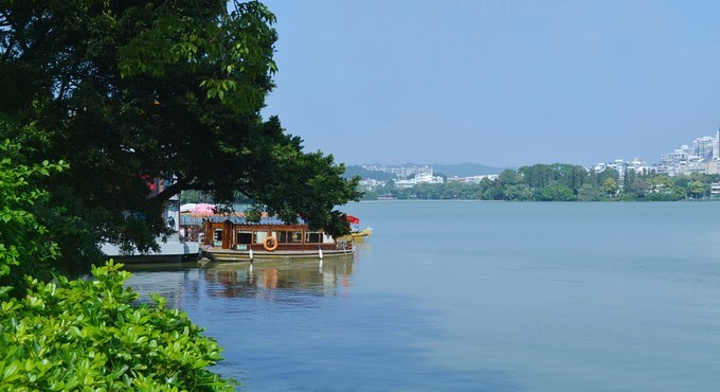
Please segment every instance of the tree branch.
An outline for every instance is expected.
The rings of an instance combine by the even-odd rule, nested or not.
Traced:
[[[189,179],[185,178],[180,178],[174,183],[166,188],[156,196],[153,199],[159,202],[164,202],[168,200],[173,196],[178,194],[184,189],[188,189],[187,187],[190,183]]]

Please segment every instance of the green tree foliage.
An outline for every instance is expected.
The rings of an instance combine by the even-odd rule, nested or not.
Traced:
[[[580,201],[600,201],[605,199],[602,193],[597,185],[592,183],[584,183],[578,191],[577,200]]]
[[[519,181],[519,177],[518,173],[514,170],[510,169],[504,169],[499,175],[499,181],[505,186],[517,185]]]
[[[344,165],[335,163],[332,156],[304,152],[301,139],[286,133],[277,117],[265,120],[259,115],[266,95],[273,87],[272,77],[276,70],[272,57],[276,40],[275,17],[261,2],[231,2],[230,7],[225,0],[131,1],[93,0],[43,1],[0,1],[0,118],[7,119],[0,136],[23,143],[22,158],[27,162],[66,160],[71,168],[37,183],[49,192],[53,209],[36,209],[37,217],[49,228],[53,241],[65,249],[66,261],[85,260],[98,256],[97,243],[104,240],[146,250],[154,248],[156,235],[167,230],[160,216],[164,201],[186,189],[208,193],[214,201],[231,203],[240,193],[290,221],[300,217],[337,235],[348,230],[343,214],[333,208],[359,197],[356,179],[343,179]],[[149,181],[166,178],[168,187],[150,189]]]
[[[6,140],[0,144],[0,178],[0,287],[16,287],[14,295],[22,295],[24,291],[24,276],[30,274],[48,277],[50,268],[49,263],[58,256],[57,246],[47,241],[47,229],[39,223],[31,211],[33,207],[46,202],[47,194],[30,186],[30,179],[39,176],[49,176],[51,172],[59,171],[66,167],[63,163],[53,164],[46,161],[32,167],[15,163],[13,159],[18,154],[21,147]]]
[[[411,188],[399,190],[390,182],[372,194],[391,194],[400,199],[415,197],[421,199],[468,199],[522,201],[600,201],[613,200],[636,201],[669,201],[682,200],[687,198],[700,199],[710,198],[711,183],[720,182],[720,175],[693,174],[689,176],[682,175],[671,177],[666,174],[644,173],[637,173],[631,170],[626,171],[622,177],[616,170],[608,168],[599,173],[577,166],[565,164],[556,164],[548,165],[539,164],[530,166],[523,166],[517,171],[510,169],[503,170],[495,180],[485,178],[477,184],[468,184],[450,181],[443,184],[419,184]]]
[[[705,196],[709,191],[709,186],[698,179],[692,181],[688,184],[687,191],[689,196],[693,198],[701,198]]]
[[[546,186],[542,189],[541,200],[548,201],[571,201],[575,199],[572,189],[565,185],[557,183]]]
[[[676,184],[670,176],[666,174],[660,174],[660,175],[648,177],[646,181],[648,194],[646,196],[647,200],[654,201],[669,201],[680,200],[685,197],[686,192]],[[687,180],[683,180],[686,184]]]
[[[202,335],[202,329],[193,324],[183,312],[166,308],[164,299],[158,296],[153,297],[155,304],[137,304],[138,294],[123,284],[131,274],[120,270],[122,265],[110,262],[103,268],[93,268],[93,280],[73,280],[57,275],[51,284],[29,275],[46,277],[50,270],[49,262],[57,256],[59,250],[49,239],[49,232],[40,224],[31,211],[32,207],[45,201],[46,193],[32,187],[28,180],[34,176],[47,176],[66,167],[63,163],[54,164],[47,162],[30,167],[13,162],[19,151],[19,146],[6,141],[0,147],[3,157],[0,162],[0,388],[4,391],[55,391],[86,390],[121,391],[128,390],[151,391],[233,391],[236,383],[221,378],[207,369],[220,359],[220,349],[215,341]]]
[[[619,188],[617,183],[615,179],[611,177],[605,177],[602,183],[602,188],[604,192],[607,197],[615,197],[617,194]]]
[[[128,390],[151,391],[233,391],[235,383],[221,378],[207,368],[220,360],[220,348],[214,340],[202,335],[202,329],[192,323],[185,314],[175,309],[165,308],[165,299],[154,295],[154,304],[136,304],[138,294],[122,284],[131,274],[120,270],[122,265],[110,263],[104,267],[92,269],[93,280],[70,280],[58,276],[55,283],[44,283],[33,278],[26,296],[21,299],[0,297],[0,325],[3,332],[0,336],[0,384],[4,390],[21,391],[53,391],[86,390],[123,391]]]
[[[646,184],[643,177],[632,170],[626,170],[622,182],[623,195],[621,196],[623,200],[643,200],[647,191]]]

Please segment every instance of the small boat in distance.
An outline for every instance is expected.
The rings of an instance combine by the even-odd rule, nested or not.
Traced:
[[[351,230],[349,234],[339,238],[342,240],[352,240],[357,243],[362,242],[368,237],[372,234],[372,228],[368,227],[360,230],[360,219],[352,215],[347,214],[347,219],[350,224]]]
[[[203,220],[203,242],[201,246],[201,255],[213,261],[238,261],[271,260],[298,258],[310,258],[319,259],[337,257],[352,257],[354,250],[354,241],[346,239],[335,239],[321,230],[310,230],[308,225],[301,221],[296,224],[287,224],[276,217],[262,217],[258,222],[250,221],[242,216],[210,216]]]

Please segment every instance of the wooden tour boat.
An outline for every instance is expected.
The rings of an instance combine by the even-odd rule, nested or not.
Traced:
[[[265,260],[278,260],[294,258],[317,259],[336,257],[351,257],[354,252],[354,240],[336,240],[322,231],[313,231],[303,222],[288,225],[276,217],[262,217],[259,222],[250,222],[245,217],[237,216],[210,216],[203,221],[203,241],[201,245],[201,254],[213,261],[242,261]]]

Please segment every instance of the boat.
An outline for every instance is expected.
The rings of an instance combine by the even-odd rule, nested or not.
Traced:
[[[395,200],[396,198],[395,196],[389,193],[385,194],[381,194],[377,196],[377,200],[381,201],[390,200]]]
[[[137,263],[173,263],[196,262],[200,255],[200,251],[198,242],[188,241],[186,237],[180,235],[181,230],[180,223],[180,213],[178,205],[178,196],[174,194],[166,203],[163,210],[163,218],[167,226],[172,232],[172,234],[156,237],[156,241],[159,247],[157,251],[140,252],[134,249],[128,252],[123,250],[116,244],[105,242],[99,244],[101,250],[107,257],[126,264]]]
[[[156,240],[159,246],[158,251],[138,252],[136,249],[129,252],[125,252],[117,245],[105,242],[100,244],[100,249],[107,257],[126,264],[135,263],[161,263],[165,262],[172,263],[196,262],[200,255],[198,242],[183,241],[177,233],[167,236],[159,237]]]
[[[372,234],[372,228],[368,227],[360,230],[360,219],[352,215],[347,214],[347,219],[350,224],[351,232],[347,235],[339,238],[342,240],[351,240],[355,242],[355,243],[364,242],[364,240]]]
[[[363,242],[367,236],[368,238],[372,233],[372,228],[368,227],[358,231],[351,232],[350,235],[355,242]]]
[[[214,261],[246,261],[269,260],[316,259],[344,257],[351,257],[354,253],[354,240],[336,239],[320,230],[311,230],[307,224],[301,221],[295,224],[287,224],[276,217],[263,216],[257,221],[249,220],[243,216],[209,216],[203,220],[203,242],[200,247],[201,257]]]

